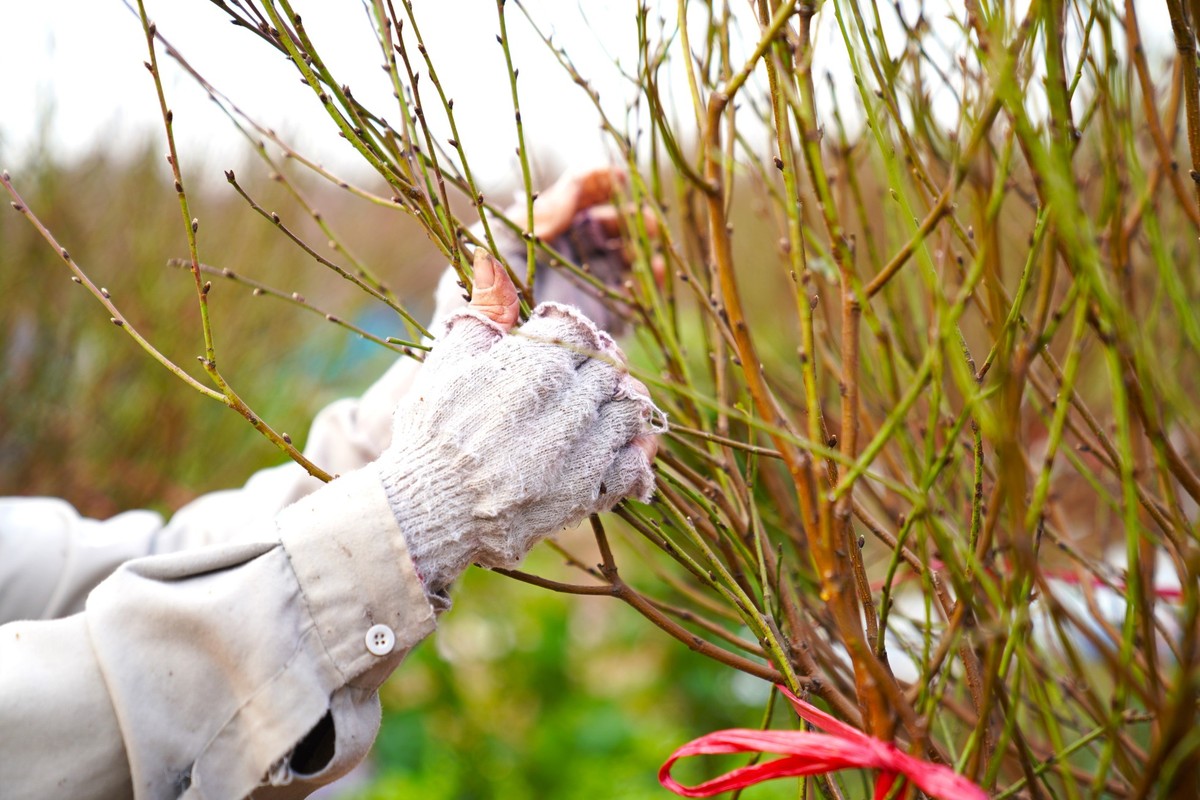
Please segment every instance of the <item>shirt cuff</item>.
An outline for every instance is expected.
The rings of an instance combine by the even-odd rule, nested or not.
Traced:
[[[276,519],[280,536],[319,637],[331,660],[349,685],[374,691],[398,664],[406,652],[436,629],[436,615],[410,558],[404,538],[392,512],[374,463],[340,478],[281,511]]]

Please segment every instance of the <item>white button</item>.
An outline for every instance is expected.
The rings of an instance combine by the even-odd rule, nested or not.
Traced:
[[[367,648],[373,655],[382,656],[389,654],[395,646],[395,635],[392,629],[386,625],[378,624],[371,627],[367,632],[365,639]]]

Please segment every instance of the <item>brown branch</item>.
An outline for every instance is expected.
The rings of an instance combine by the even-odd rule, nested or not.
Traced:
[[[1177,52],[1183,66],[1187,126],[1189,145],[1192,161],[1191,177],[1194,183],[1197,205],[1200,209],[1200,79],[1197,74],[1196,37],[1187,11],[1180,0],[1165,0],[1170,18]]]

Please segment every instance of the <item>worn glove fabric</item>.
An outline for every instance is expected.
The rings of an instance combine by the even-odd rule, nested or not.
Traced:
[[[430,593],[442,592],[471,562],[491,567],[514,567],[537,541],[596,512],[607,510],[629,495],[648,500],[655,486],[647,452],[634,438],[663,430],[666,419],[624,367],[623,356],[613,340],[572,307],[547,302],[537,307],[528,322],[510,335],[476,311],[454,313],[412,387],[397,409],[392,442],[378,463],[393,512],[407,540],[409,552]]]

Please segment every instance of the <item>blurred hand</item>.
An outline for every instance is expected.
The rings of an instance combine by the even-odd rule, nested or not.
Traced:
[[[606,167],[601,167],[579,172],[568,172],[547,190],[541,193],[534,202],[534,233],[546,240],[551,240],[567,232],[579,213],[592,209],[610,211],[613,222],[617,220],[616,209],[610,205],[617,187],[628,180],[624,172]],[[522,213],[522,208],[513,208],[508,215],[515,219]]]
[[[587,264],[591,275],[614,289],[623,286],[629,276],[632,256],[623,238],[624,219],[613,202],[616,191],[627,179],[623,172],[604,167],[567,173],[534,200],[534,232],[554,249],[576,263]],[[618,335],[625,325],[594,288],[565,269],[553,268],[539,252],[534,294],[538,300],[562,303],[579,309],[601,329]],[[453,270],[447,270],[438,289],[435,320],[444,319],[465,304]],[[518,237],[493,225],[497,246],[509,264],[520,270],[527,258],[526,243]],[[657,235],[657,225],[653,216],[645,215],[645,223],[651,236]],[[524,219],[525,210],[522,205],[509,210],[510,219]],[[662,259],[656,256],[652,265],[659,280],[663,271]]]
[[[475,295],[468,309],[452,314],[412,387],[397,409],[392,444],[378,461],[391,504],[418,570],[430,591],[441,591],[471,563],[509,567],[516,565],[537,541],[596,512],[607,510],[629,495],[648,500],[655,487],[651,464],[664,421],[642,384],[628,375],[623,354],[611,338],[574,309],[550,302],[539,305],[525,324],[514,331],[518,306],[516,289],[500,264],[480,249],[475,256]]]

